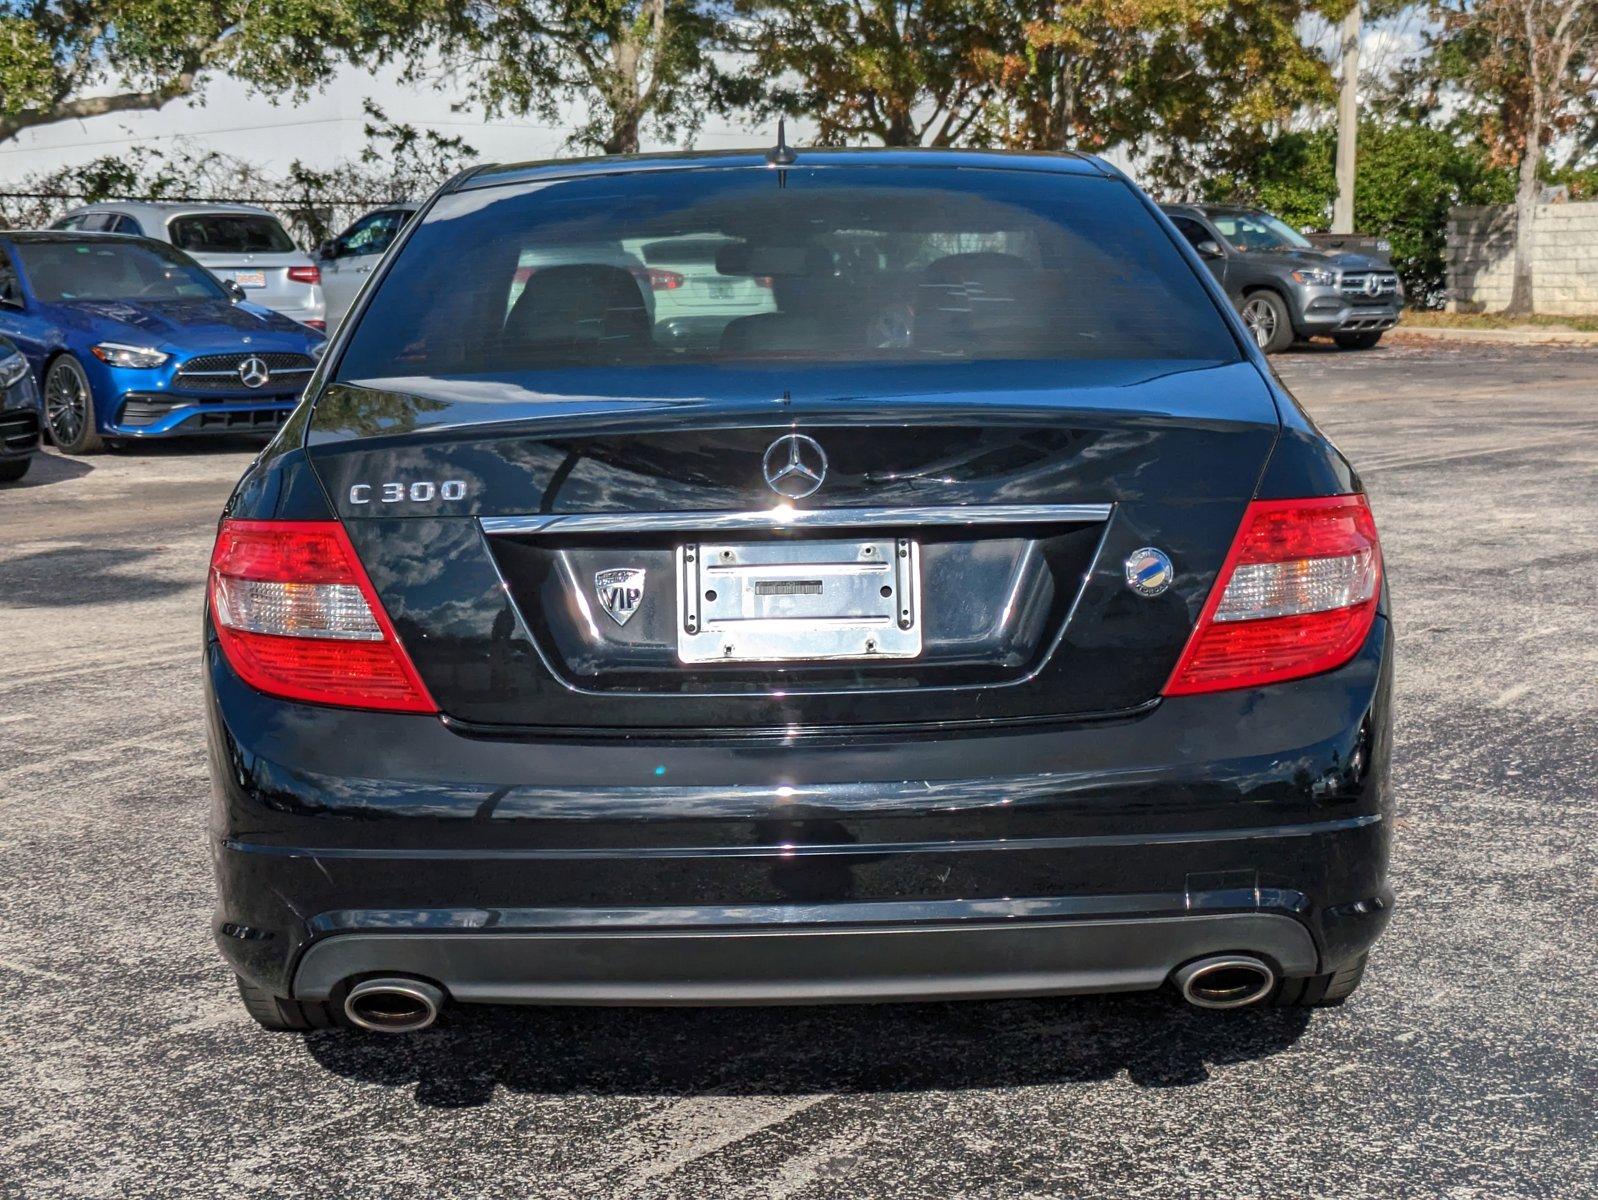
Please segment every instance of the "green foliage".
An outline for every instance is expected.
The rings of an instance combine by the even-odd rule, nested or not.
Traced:
[[[477,159],[477,151],[461,137],[443,135],[394,121],[371,100],[365,102],[367,121],[364,130],[367,141],[358,158],[317,170],[296,159],[281,180],[263,180],[263,185],[276,198],[274,207],[284,214],[312,245],[338,233],[361,209],[400,200],[422,198]]]
[[[1308,17],[1341,15],[1343,0],[1054,0],[1037,6],[1021,26],[1019,43],[1007,60],[1005,96],[1017,119],[1007,143],[1039,149],[1071,147],[1099,152],[1127,147],[1145,152],[1147,175],[1161,183],[1178,184],[1250,161],[1277,130],[1306,105],[1329,104],[1333,97],[1332,77],[1326,61],[1302,40],[1299,28]]]
[[[1548,183],[1562,185],[1569,189],[1569,198],[1573,201],[1587,201],[1598,200],[1598,164],[1581,166],[1570,165],[1548,170],[1545,176]]]
[[[993,141],[993,131],[984,120],[999,91],[1006,48],[1020,39],[1019,9],[1000,0],[734,0],[738,32],[732,47],[748,57],[750,68],[720,80],[724,105],[747,110],[764,120],[779,112],[815,119],[821,145],[842,145],[873,141],[888,146],[945,145]]]
[[[385,45],[386,58],[404,63],[406,79],[448,78],[490,113],[535,116],[552,122],[562,117],[565,105],[575,103],[586,109],[567,141],[573,148],[612,153],[637,152],[643,128],[668,141],[697,132],[709,94],[710,52],[717,25],[712,0],[416,0],[407,32]]]
[[[52,47],[47,37],[29,20],[22,16],[0,15],[0,113],[25,109],[50,103],[52,97],[49,83],[53,72]]]
[[[752,59],[752,69],[723,84],[723,101],[763,116],[779,111],[815,119],[823,144],[992,145],[1029,149],[1142,150],[1152,179],[1185,184],[1206,172],[1249,162],[1275,131],[1304,106],[1331,102],[1332,80],[1326,62],[1300,38],[1299,26],[1310,15],[1340,15],[1346,0],[1033,0],[1025,5],[998,0],[734,0],[740,34],[733,44]]]
[[[1354,227],[1362,233],[1386,237],[1392,244],[1391,256],[1412,302],[1427,308],[1441,303],[1445,284],[1445,256],[1448,213],[1453,206],[1505,203],[1514,198],[1514,177],[1508,169],[1493,166],[1481,145],[1461,141],[1449,132],[1426,126],[1367,123],[1359,131]],[[1208,179],[1201,190],[1205,200],[1252,202],[1268,209],[1296,226],[1313,230],[1326,228],[1335,195],[1335,130],[1328,128],[1306,133],[1284,134],[1273,141],[1248,170]]]
[[[226,73],[272,95],[303,95],[326,81],[340,61],[370,54],[406,26],[411,0],[121,0],[0,0],[0,143],[33,125],[161,106],[175,99],[197,94],[209,74]]]

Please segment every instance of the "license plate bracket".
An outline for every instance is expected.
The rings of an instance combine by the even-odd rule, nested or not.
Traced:
[[[922,650],[919,545],[910,538],[881,538],[862,541],[825,540],[692,543],[677,548],[678,616],[678,657],[683,663],[812,662],[916,657]]]

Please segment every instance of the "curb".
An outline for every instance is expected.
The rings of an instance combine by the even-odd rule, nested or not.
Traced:
[[[1389,333],[1407,337],[1469,343],[1521,345],[1547,345],[1589,347],[1598,348],[1598,332],[1552,329],[1472,329],[1399,325]]]

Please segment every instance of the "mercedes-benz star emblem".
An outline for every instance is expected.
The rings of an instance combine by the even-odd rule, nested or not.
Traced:
[[[1374,273],[1367,276],[1364,287],[1366,295],[1375,296],[1380,293],[1382,286],[1382,278],[1378,275]]]
[[[1173,564],[1166,554],[1154,547],[1144,547],[1134,551],[1125,561],[1125,578],[1128,586],[1141,596],[1152,597],[1160,595],[1170,587],[1174,577]]]
[[[792,432],[772,442],[765,452],[762,465],[764,478],[773,491],[789,499],[800,499],[811,495],[823,484],[828,468],[828,457],[816,439]]]
[[[271,379],[267,363],[258,356],[253,355],[242,360],[238,368],[238,374],[241,381],[248,388],[256,389],[265,385]]]

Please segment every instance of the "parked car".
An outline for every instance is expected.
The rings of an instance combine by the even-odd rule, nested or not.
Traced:
[[[332,329],[340,323],[362,287],[411,216],[422,206],[404,201],[363,215],[339,236],[320,245],[317,252]],[[523,286],[537,270],[569,263],[606,262],[628,269],[648,286],[647,298],[652,312],[656,293],[681,285],[682,277],[658,268],[653,273],[638,254],[616,242],[599,245],[573,245],[565,242],[532,243],[521,249],[516,275],[505,301],[513,306]]]
[[[191,258],[163,242],[123,235],[58,232],[0,232],[0,331],[23,352],[43,392],[45,424],[55,445],[71,454],[96,452],[109,441],[207,433],[269,433],[283,423],[311,374],[324,339],[321,333],[246,300],[236,284],[223,284]]]
[[[0,336],[0,483],[17,482],[25,476],[40,445],[41,408],[40,396],[27,360],[11,341]],[[6,304],[5,293],[0,290],[0,308]],[[0,289],[4,287],[4,276],[0,273]]]
[[[342,233],[318,246],[316,255],[326,307],[327,328],[334,330],[347,312],[360,288],[405,224],[421,205],[409,202],[400,202],[366,213]]]
[[[649,240],[628,246],[645,264],[655,305],[656,335],[659,342],[691,352],[715,346],[730,320],[776,309],[771,278],[742,274],[723,274],[718,267],[718,257],[739,250],[733,239],[697,236]]]
[[[1195,247],[1238,308],[1249,331],[1261,348],[1270,354],[1289,347],[1295,339],[1329,335],[1344,349],[1368,349],[1377,345],[1383,333],[1397,323],[1405,299],[1401,281],[1388,260],[1378,255],[1319,249],[1287,223],[1261,209],[1219,205],[1162,205],[1179,231]]]
[[[1125,176],[1090,156],[808,149],[780,162],[749,152],[484,168],[450,183],[413,218],[362,291],[295,421],[248,470],[225,507],[209,571],[205,654],[218,944],[256,1021],[279,1031],[351,1024],[389,1032],[426,1028],[446,1003],[794,1003],[1174,989],[1202,1008],[1339,1003],[1360,982],[1368,951],[1388,920],[1392,645],[1377,532],[1357,474],[1281,386],[1204,265]],[[611,251],[678,238],[721,240],[714,263],[741,303],[715,342],[687,352],[650,315],[651,284]],[[528,247],[570,251],[524,276]]]
[[[256,303],[318,330],[326,329],[326,309],[319,268],[294,242],[277,218],[264,209],[244,205],[117,201],[97,203],[70,212],[51,227],[61,230],[131,234],[169,243],[185,253],[224,281],[233,280]]]

